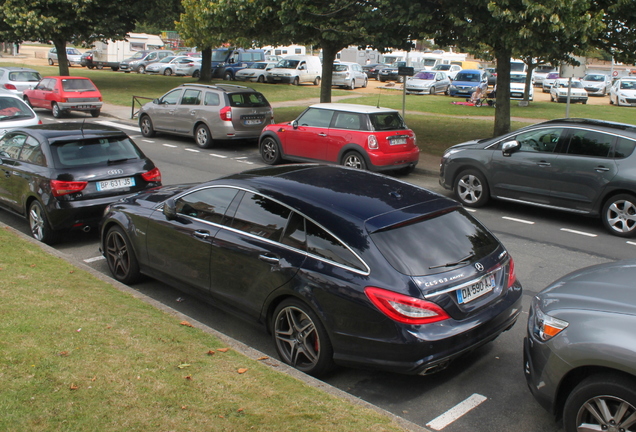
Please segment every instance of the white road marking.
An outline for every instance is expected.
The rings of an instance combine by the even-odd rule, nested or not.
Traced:
[[[198,153],[200,152],[199,150],[188,148],[183,149],[186,151]]]
[[[152,143],[156,142],[154,140],[142,139],[143,142]]]
[[[583,232],[581,231],[573,230],[565,228],[561,228],[560,230],[565,232],[569,232],[572,233],[589,237],[597,237],[597,235],[595,234]]]
[[[83,260],[86,263],[90,263],[95,262],[100,260],[104,260],[106,258],[103,256],[98,256],[100,257],[95,257]]]
[[[139,127],[118,123],[107,121],[102,121],[97,121],[95,122],[104,125],[116,127],[122,129],[132,130],[137,132],[139,131]]]
[[[235,160],[246,159],[248,158],[246,157],[238,157],[234,158]]]
[[[242,160],[239,158],[235,158],[234,160],[240,163],[248,164],[252,164],[254,163],[249,161],[243,160]]]
[[[227,156],[215,154],[210,154],[210,156],[211,156],[219,158],[227,158]]]
[[[477,210],[470,208],[468,208],[464,207],[465,210],[469,212],[476,212]]]
[[[425,425],[435,430],[441,430],[467,413],[488,399],[486,397],[478,394],[474,394],[457,405],[431,421]]]
[[[636,246],[636,242],[628,241],[625,243]]]
[[[176,145],[166,144],[165,143],[161,145],[171,148],[177,148],[177,146]]]
[[[536,223],[534,222],[521,219],[504,216],[503,215],[502,219],[510,220],[511,221],[516,222],[533,225]]]

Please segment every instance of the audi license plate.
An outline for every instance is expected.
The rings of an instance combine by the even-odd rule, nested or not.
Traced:
[[[125,188],[135,186],[135,181],[133,177],[125,178],[114,179],[103,181],[97,181],[97,191],[105,191],[109,190]]]
[[[496,283],[494,274],[490,273],[492,274],[487,275],[481,279],[477,282],[467,286],[459,289],[456,291],[459,304],[464,304],[472,301],[490,292],[494,289]]]

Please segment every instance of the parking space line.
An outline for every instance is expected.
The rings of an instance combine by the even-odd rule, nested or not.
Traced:
[[[571,233],[589,237],[597,237],[597,235],[596,234],[588,233],[580,231],[565,228],[561,228],[560,230],[565,232],[569,232]]]
[[[155,142],[154,140],[142,139],[143,142],[149,143],[153,143]]]
[[[171,148],[177,148],[177,146],[176,145],[166,144],[165,143],[161,145]]]
[[[625,243],[636,246],[636,242],[628,241]]]
[[[428,427],[435,430],[441,430],[467,413],[488,399],[484,395],[474,394],[425,425]]]
[[[241,158],[235,158],[234,160],[240,163],[248,164],[252,164],[254,163],[246,160],[244,160]]]
[[[183,150],[191,152],[199,153],[200,151],[196,149],[186,148]]]
[[[533,225],[536,223],[534,222],[521,219],[504,216],[501,218],[510,221]]]
[[[211,154],[209,155],[215,157],[220,158],[227,158],[227,156],[216,154]]]
[[[97,121],[95,122],[104,125],[116,127],[122,129],[132,130],[136,132],[139,132],[139,127],[137,126],[132,126],[124,124],[107,121]]]
[[[106,258],[103,256],[100,256],[96,257],[90,258],[83,260],[86,263],[90,263],[95,262],[100,260],[104,260]]]

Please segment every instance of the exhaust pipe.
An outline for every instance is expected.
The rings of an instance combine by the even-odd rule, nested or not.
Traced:
[[[91,227],[89,226],[84,226],[83,228],[82,226],[82,231],[86,233],[90,232],[91,231]]]

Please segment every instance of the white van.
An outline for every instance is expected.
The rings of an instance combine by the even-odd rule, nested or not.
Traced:
[[[316,86],[320,84],[322,69],[322,65],[319,58],[315,56],[305,55],[290,55],[279,61],[277,65],[267,73],[266,78],[268,83],[286,83],[296,85],[307,82],[312,83]]]

